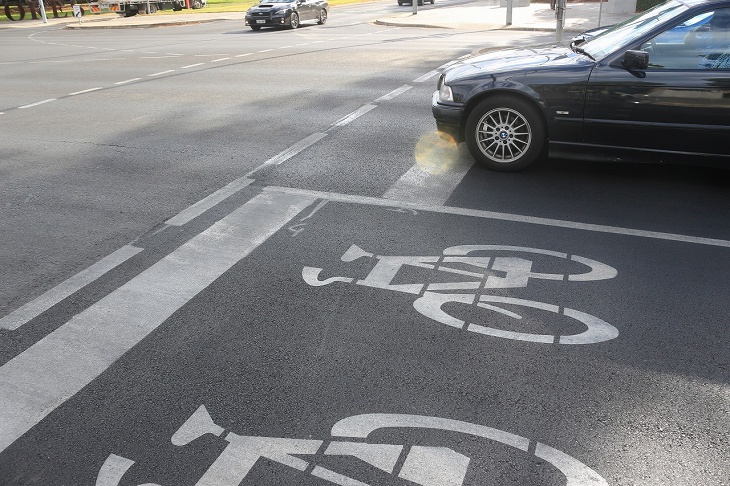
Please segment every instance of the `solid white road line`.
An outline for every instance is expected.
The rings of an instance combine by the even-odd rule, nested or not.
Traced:
[[[267,186],[263,192],[281,192],[289,194],[309,196],[316,199],[324,199],[330,201],[407,209],[445,214],[458,215],[555,227],[578,230],[662,240],[720,247],[730,248],[730,241],[726,240],[700,237],[669,233],[577,222],[505,213],[444,206],[432,206],[388,199],[334,193],[274,186]]]
[[[126,245],[84,270],[66,280],[37,298],[4,317],[0,321],[0,328],[14,330],[21,326],[84,287],[118,266],[143,250],[130,245]]]
[[[81,313],[4,365],[0,369],[0,453],[58,407],[90,383],[122,356],[158,327],[175,312],[288,223],[315,200],[308,196],[272,192],[257,196],[189,241],[124,285]]]

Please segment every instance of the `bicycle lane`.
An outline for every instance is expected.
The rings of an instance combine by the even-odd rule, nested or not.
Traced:
[[[21,410],[57,408],[33,428],[33,419],[13,418],[18,431],[0,455],[0,482],[11,484],[449,484],[626,484],[662,474],[689,483],[700,474],[708,485],[728,475],[728,464],[720,446],[727,435],[726,337],[721,327],[729,306],[723,299],[729,249],[706,240],[678,241],[645,234],[619,234],[603,228],[503,218],[487,213],[395,205],[387,201],[270,188],[162,261],[107,297],[128,304],[115,307],[105,298],[70,321],[79,332],[56,336],[56,344],[19,355],[29,366],[55,351],[85,350],[93,360],[65,356],[44,368],[88,377],[56,386],[56,402],[34,395],[33,373],[19,368],[14,385],[25,394],[14,403]],[[12,360],[0,369],[5,392]],[[7,413],[9,393],[0,400]]]

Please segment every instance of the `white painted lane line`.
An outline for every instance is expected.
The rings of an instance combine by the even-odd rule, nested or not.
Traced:
[[[20,106],[17,108],[22,109],[33,107],[47,103],[58,100],[55,98],[51,98],[53,99],[48,99],[34,103],[26,105]]]
[[[388,189],[382,198],[431,206],[441,206],[446,202],[473,164],[473,160],[470,160],[461,165],[450,167],[443,173],[430,173],[416,164]]]
[[[438,70],[434,70],[422,76],[412,81],[415,83],[421,83],[440,73],[440,71]]]
[[[50,290],[4,317],[0,321],[0,328],[14,330],[18,328],[76,292],[126,261],[144,249],[126,245],[84,270],[66,280]]]
[[[196,64],[187,65],[182,67],[181,69],[186,69],[199,66],[202,65],[206,64],[204,63],[194,63]]]
[[[254,180],[243,177],[232,182],[192,205],[166,221],[165,224],[175,226],[182,226],[237,192],[253,183]]]
[[[317,142],[327,136],[327,134],[317,132],[301,140],[285,150],[268,160],[258,168],[246,175],[248,176],[265,166],[270,165],[279,165]]]
[[[232,58],[230,57],[223,57],[225,58],[221,58],[209,61],[212,63],[220,62],[222,61],[229,60]]]
[[[73,96],[77,95],[91,92],[96,91],[103,89],[102,87],[94,87],[96,88],[92,88],[84,90],[71,93],[68,94],[68,96]]]
[[[259,195],[174,251],[130,281],[72,319],[0,368],[0,453],[58,407],[90,383],[122,356],[157,328],[175,312],[288,223],[315,200],[306,196],[270,193]]]
[[[259,53],[264,53],[269,52],[275,50],[273,49],[264,49],[266,50],[261,50],[257,52]]]
[[[166,59],[179,57],[180,56],[172,55],[164,55],[162,56],[141,56],[140,59]]]
[[[249,56],[253,54],[254,53],[243,53],[245,54],[240,54],[235,56],[233,56],[237,58],[242,57]]]
[[[386,94],[375,100],[376,103],[391,100],[399,95],[404,93],[413,87],[409,85],[405,85]]]
[[[377,105],[369,104],[365,105],[357,110],[335,122],[330,126],[334,127],[341,127],[347,125],[361,116],[378,107]]]
[[[174,70],[167,70],[165,71],[159,72],[157,73],[149,74],[148,77],[154,77],[170,73],[176,71]]]
[[[279,49],[290,49],[294,47],[295,46],[285,46],[278,48]]]
[[[513,214],[444,206],[431,206],[387,199],[307,190],[274,186],[270,186],[264,189],[265,192],[281,192],[292,194],[306,195],[318,199],[325,199],[330,201],[386,207],[390,207],[440,213],[531,224],[595,232],[669,241],[730,248],[730,240],[715,239],[677,234],[578,222]]]
[[[133,78],[127,80],[114,83],[116,85],[120,85],[129,83],[141,80],[143,78]]]

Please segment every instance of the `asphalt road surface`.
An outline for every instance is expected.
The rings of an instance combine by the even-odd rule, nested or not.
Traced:
[[[448,146],[436,134],[429,104],[438,73],[448,62],[481,49],[552,41],[548,33],[459,31],[373,25],[372,20],[408,7],[378,2],[333,9],[327,25],[255,32],[233,21],[152,29],[78,31],[48,28],[0,30],[0,210],[0,485],[488,485],[727,485],[730,472],[729,316],[730,228],[728,171],[712,169],[549,160],[518,174],[491,173],[474,166],[464,147]]]

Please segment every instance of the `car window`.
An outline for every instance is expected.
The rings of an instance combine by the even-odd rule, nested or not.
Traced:
[[[664,32],[642,45],[641,49],[649,53],[649,67],[657,69],[730,69],[730,8],[703,13]]]
[[[584,51],[595,59],[600,60],[622,48],[626,48],[660,24],[669,20],[687,10],[687,5],[671,0],[656,6],[615,26],[585,43],[580,46]]]

